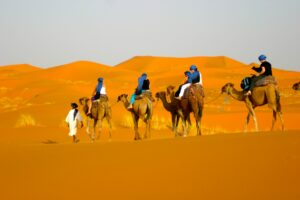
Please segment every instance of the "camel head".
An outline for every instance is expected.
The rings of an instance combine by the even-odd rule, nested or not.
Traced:
[[[121,101],[122,102],[126,102],[127,100],[128,95],[126,94],[122,94],[118,96],[117,102]]]
[[[158,100],[162,97],[166,97],[166,92],[162,91],[161,92],[157,92],[155,95],[155,96]]]
[[[86,97],[83,97],[79,99],[79,101],[80,105],[84,105],[82,106],[86,105],[87,105],[87,104],[90,99]]]
[[[167,95],[170,95],[173,91],[174,93],[175,86],[170,85],[170,86],[167,87]]]
[[[300,82],[296,83],[291,87],[295,90],[300,90]]]
[[[233,88],[234,88],[234,84],[232,83],[228,83],[226,84],[222,87],[221,92],[222,93],[230,94]]]

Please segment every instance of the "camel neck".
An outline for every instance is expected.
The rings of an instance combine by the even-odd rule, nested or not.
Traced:
[[[243,91],[239,91],[234,88],[232,88],[232,91],[230,93],[231,96],[235,99],[239,101],[245,101],[246,97],[247,96],[245,96]]]
[[[171,104],[167,102],[167,100],[165,96],[160,96],[160,98],[162,101],[164,107],[167,111],[171,111],[172,109],[171,108]]]
[[[123,103],[123,104],[126,110],[128,108],[130,104],[127,98]]]
[[[89,109],[88,105],[86,103],[83,107],[83,110],[85,114],[87,114]]]

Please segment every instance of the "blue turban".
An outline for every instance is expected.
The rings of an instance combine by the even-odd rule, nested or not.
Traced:
[[[197,71],[197,67],[195,65],[191,65],[190,67],[190,71],[191,70]]]
[[[266,60],[267,57],[264,55],[260,55],[258,58],[260,61],[265,60]]]

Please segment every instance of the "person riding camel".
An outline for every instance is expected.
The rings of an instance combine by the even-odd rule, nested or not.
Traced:
[[[182,85],[178,96],[178,97],[176,98],[181,99],[184,94],[186,88],[187,88],[193,84],[198,84],[202,86],[202,76],[200,72],[195,65],[191,65],[189,73],[185,72],[186,78],[187,76],[187,81]]]
[[[131,95],[130,100],[130,105],[128,106],[128,110],[132,109],[133,107],[134,101],[135,103],[136,96],[143,94],[141,93],[149,92],[150,90],[150,82],[148,78],[147,79],[147,75],[148,74],[144,73],[138,78],[138,85],[136,89],[134,94]]]
[[[104,79],[102,78],[98,78],[98,83],[94,90],[92,94],[91,101],[89,103],[89,107],[88,105],[89,109],[87,115],[90,115],[91,114],[92,102],[97,100],[100,99],[101,96],[105,96],[106,94],[106,88],[104,84]]]
[[[255,87],[257,82],[267,77],[267,76],[271,76],[273,75],[272,71],[272,67],[271,63],[269,63],[266,59],[268,58],[264,55],[260,55],[258,58],[258,59],[261,63],[260,67],[256,68],[254,65],[251,69],[255,71],[257,73],[252,77],[250,86],[246,91],[245,95],[247,96],[251,95],[251,90]]]
[[[183,86],[186,84],[189,84],[189,86],[192,82],[191,76],[191,72],[190,71],[186,71],[184,72],[185,78],[184,83],[180,85],[178,89],[175,93],[175,97],[178,98]]]

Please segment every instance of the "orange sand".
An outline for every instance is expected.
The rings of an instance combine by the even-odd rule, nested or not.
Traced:
[[[233,82],[238,89],[241,78],[251,73],[250,66],[226,57],[165,58],[161,57],[135,57],[113,67],[86,61],[81,61],[46,69],[25,65],[15,65],[0,67],[0,156],[1,160],[0,175],[0,199],[89,199],[93,197],[107,199],[300,199],[299,167],[300,159],[300,125],[298,121],[300,109],[300,93],[292,90],[292,84],[299,81],[300,73],[274,69],[274,74],[278,79],[286,131],[280,132],[280,122],[276,123],[275,132],[268,132],[271,125],[272,113],[266,106],[257,109],[258,123],[261,133],[242,133],[247,112],[244,104],[224,95],[215,101],[205,105],[202,123],[203,137],[175,138],[170,129],[171,122],[169,114],[164,109],[159,101],[154,106],[152,140],[139,142],[134,142],[131,118],[122,105],[116,103],[117,96],[122,93],[131,94],[135,89],[138,75],[146,71],[150,77],[152,93],[163,90],[169,85],[179,86],[183,79],[183,72],[187,70],[191,64],[197,65],[202,74],[206,97],[205,101],[209,102],[219,95],[221,87],[228,82]],[[90,144],[84,129],[79,130],[80,143],[73,145],[63,121],[69,109],[70,102],[78,102],[78,98],[90,95],[98,77],[104,77],[113,112],[113,139],[109,143],[106,122],[100,141]],[[249,129],[253,131],[253,123],[251,119]],[[192,129],[191,136],[196,132]]]

